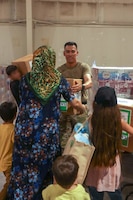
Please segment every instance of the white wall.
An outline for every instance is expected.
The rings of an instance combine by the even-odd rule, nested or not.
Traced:
[[[7,24],[3,25],[0,25],[0,65],[5,65],[9,64],[15,59],[25,55],[26,53],[26,33],[25,26],[16,25],[12,25]]]
[[[44,26],[46,25],[40,26],[36,25],[33,30],[34,40],[34,50],[41,45],[46,44],[52,46],[55,50],[57,54],[57,58],[56,65],[58,66],[65,62],[63,54],[63,46],[65,42],[70,41],[76,41],[78,44],[79,53],[78,60],[86,62],[91,65],[94,60],[96,60],[97,65],[114,66],[133,66],[133,58],[132,54],[133,50],[133,27],[97,26],[91,27],[93,26],[82,26],[78,27],[66,26]],[[0,25],[0,65],[4,65],[8,64],[15,59],[26,55],[26,30],[25,26],[19,25]]]
[[[79,49],[79,60],[89,63],[91,65],[94,60],[96,60],[97,65],[114,66],[133,66],[132,51],[133,53],[133,0],[128,0],[124,1],[120,0],[81,0],[59,0],[61,1],[53,0],[32,0],[33,22],[33,45],[34,49],[43,44],[49,44],[57,51],[57,66],[62,64],[65,60],[63,56],[63,46],[66,41],[77,41]],[[0,65],[8,64],[13,60],[26,55],[27,50],[26,37],[26,1],[18,0],[4,0],[0,2]]]
[[[85,27],[81,26],[82,27],[52,26],[38,27],[38,25],[35,29],[34,39],[35,43],[35,48],[43,44],[48,44],[52,46],[56,50],[57,56],[57,66],[61,65],[65,60],[63,56],[63,46],[65,42],[70,41],[76,41],[78,44],[79,54],[78,59],[87,63],[92,64],[93,61],[96,60],[97,65],[110,66],[133,66],[133,58],[132,54],[133,50],[133,27],[126,27],[96,26],[92,27],[92,26]]]

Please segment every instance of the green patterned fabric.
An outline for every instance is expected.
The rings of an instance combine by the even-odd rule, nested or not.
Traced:
[[[33,54],[33,56],[32,69],[28,76],[28,73],[27,75],[27,79],[30,86],[36,95],[41,101],[44,105],[46,103],[55,91],[59,85],[60,84],[61,74],[58,70],[55,69],[55,64],[56,56],[54,50],[50,47],[44,46],[40,46]]]

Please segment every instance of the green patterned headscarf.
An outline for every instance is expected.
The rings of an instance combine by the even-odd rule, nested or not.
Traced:
[[[60,83],[61,75],[59,71],[55,69],[55,62],[56,56],[54,50],[50,47],[44,46],[40,46],[33,54],[33,59],[31,72],[27,75],[28,79],[27,77],[28,82],[30,85],[36,96],[40,99],[43,104],[46,104],[47,102],[53,94],[59,85]]]

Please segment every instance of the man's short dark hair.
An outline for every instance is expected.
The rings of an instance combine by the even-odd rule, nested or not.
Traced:
[[[64,44],[64,48],[67,46],[73,46],[74,45],[77,49],[77,43],[75,42],[70,41],[72,42],[67,42]]]
[[[15,103],[11,102],[3,102],[0,106],[0,115],[2,119],[6,122],[8,122],[13,121],[16,115],[17,111],[17,107]]]
[[[59,157],[58,157],[55,161],[53,165],[53,174],[57,183],[58,184],[63,187],[63,188],[68,189],[72,186],[75,181],[77,177],[79,166],[76,159],[73,156],[69,155],[64,155]]]
[[[18,69],[17,66],[13,65],[8,65],[6,69],[6,72],[9,77],[12,73],[13,72],[17,70]]]

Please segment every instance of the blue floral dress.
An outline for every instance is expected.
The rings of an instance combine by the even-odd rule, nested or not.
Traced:
[[[71,94],[70,87],[67,81],[62,77],[60,84],[58,88],[47,104],[45,106],[40,103],[38,98],[35,95],[30,89],[25,76],[24,76],[20,84],[21,98],[22,100],[20,105],[15,127],[15,139],[13,157],[13,165],[11,174],[11,178],[8,190],[8,200],[37,200],[41,199],[41,190],[48,184],[46,180],[49,172],[51,171],[52,162],[59,150],[59,126],[58,122],[60,114],[60,99],[62,94],[66,101],[72,101],[75,95]]]

